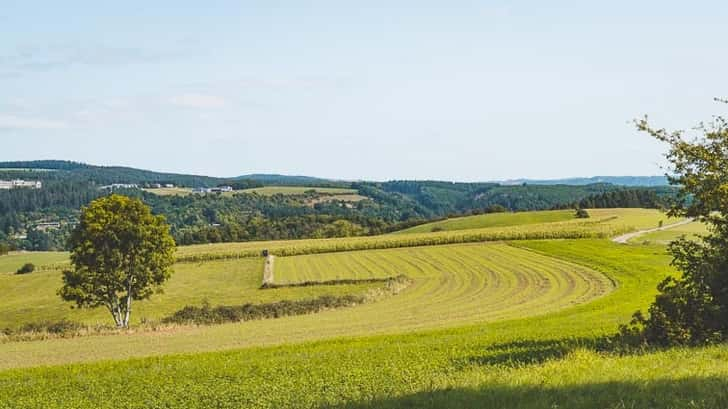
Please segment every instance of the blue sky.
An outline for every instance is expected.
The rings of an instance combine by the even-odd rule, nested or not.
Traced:
[[[540,178],[601,175],[660,174],[664,147],[635,131],[629,120],[647,113],[657,124],[683,129],[724,110],[712,97],[728,95],[727,2],[711,1],[572,1],[447,1],[288,2],[206,1],[43,2],[2,0],[0,11],[0,161],[50,158],[132,166],[157,170],[227,176],[258,172],[300,174],[349,179],[436,179],[474,181],[525,177]]]

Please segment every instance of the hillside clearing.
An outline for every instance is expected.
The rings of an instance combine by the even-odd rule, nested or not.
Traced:
[[[325,187],[288,186],[264,186],[264,187],[245,189],[238,192],[245,193],[253,193],[265,196],[271,196],[276,194],[289,195],[303,195],[310,191],[320,194],[335,195],[353,195],[358,193],[356,189],[337,188]]]

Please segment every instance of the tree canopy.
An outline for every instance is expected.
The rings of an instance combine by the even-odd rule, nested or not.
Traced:
[[[693,139],[681,131],[669,132],[665,129],[653,128],[646,119],[637,121],[638,129],[669,145],[669,151],[666,156],[671,165],[671,182],[682,187],[678,200],[668,212],[670,216],[691,217],[706,223],[710,232],[699,240],[679,239],[671,243],[669,250],[673,256],[673,264],[681,273],[681,277],[668,277],[658,287],[659,292],[646,317],[639,312],[635,314],[631,326],[622,327],[623,334],[636,337],[643,342],[660,345],[695,345],[728,340],[728,217],[728,128],[728,121],[719,115],[710,122],[696,128],[702,135]]]
[[[128,327],[133,300],[142,300],[150,297],[171,276],[171,266],[174,261],[175,244],[164,217],[152,215],[149,207],[139,200],[120,195],[112,195],[94,200],[82,210],[79,223],[72,233],[70,241],[73,270],[63,272],[63,286],[58,293],[64,300],[74,302],[79,307],[107,307],[118,327]]]

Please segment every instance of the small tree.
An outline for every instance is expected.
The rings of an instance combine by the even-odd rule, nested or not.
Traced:
[[[71,250],[71,259],[74,269],[63,273],[63,286],[58,293],[64,300],[75,302],[77,307],[106,307],[112,315],[117,327],[128,327],[132,308],[132,300],[148,299],[156,290],[161,292],[161,286],[171,275],[170,268],[174,260],[175,245],[163,216],[152,215],[150,209],[139,200],[119,195],[111,195],[93,201],[82,210],[79,224],[72,233],[69,243]]]
[[[580,208],[576,210],[575,215],[576,218],[580,218],[581,219],[585,218],[589,218],[590,216],[587,210],[582,208]]]
[[[687,138],[682,131],[670,132],[663,129],[652,128],[645,119],[636,122],[638,129],[669,145],[670,149],[666,156],[672,166],[671,183],[681,186],[679,197],[668,212],[670,216],[695,218],[707,224],[710,233],[697,241],[682,238],[672,242],[668,248],[673,257],[672,264],[682,273],[680,278],[668,277],[658,287],[659,292],[646,317],[640,312],[635,313],[630,326],[622,326],[622,334],[641,342],[659,345],[695,345],[728,340],[728,120],[716,116],[708,125],[701,124],[697,129],[703,136],[696,138]]]

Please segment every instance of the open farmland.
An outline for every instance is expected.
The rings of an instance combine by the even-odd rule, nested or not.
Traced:
[[[259,290],[262,268],[261,249],[277,250],[275,281],[280,284],[347,279],[380,278],[406,274],[413,282],[397,295],[353,307],[300,316],[208,326],[188,326],[123,334],[0,343],[0,408],[108,407],[107,394],[121,397],[113,402],[124,407],[281,408],[516,407],[520,408],[665,407],[717,408],[728,402],[727,347],[715,347],[621,355],[605,349],[605,339],[637,309],[646,307],[655,293],[656,284],[673,271],[663,245],[618,245],[607,240],[613,232],[655,227],[665,217],[656,210],[592,210],[592,219],[457,231],[341,239],[225,244],[180,248],[176,272],[163,295],[155,295],[149,304],[170,312],[181,305],[208,302],[217,305],[363,292],[377,287],[368,284],[314,286]],[[592,232],[566,241],[547,236],[531,240],[436,245],[443,237],[496,239],[496,231],[543,235],[548,225],[556,232]],[[42,273],[29,288],[40,288],[51,278]],[[159,376],[160,372],[175,373],[174,380]],[[63,364],[72,366],[32,367]]]
[[[186,263],[174,265],[174,273],[162,294],[155,295],[152,299],[135,303],[133,320],[136,324],[144,320],[157,320],[174,312],[188,305],[200,305],[206,301],[213,302],[217,305],[232,305],[244,303],[264,303],[282,300],[294,300],[329,295],[359,294],[375,286],[371,284],[361,284],[344,286],[285,288],[268,291],[260,291],[263,262],[258,257],[239,260],[224,260],[207,262],[203,264]],[[49,270],[24,275],[0,274],[0,291],[5,295],[0,303],[0,329],[8,327],[12,328],[28,323],[66,319],[87,324],[103,324],[109,321],[108,313],[104,308],[88,309],[71,309],[71,304],[61,300],[56,293],[61,285],[60,270]],[[33,294],[33,303],[28,302],[28,294]]]
[[[253,345],[280,344],[276,347],[176,356],[5,371],[0,373],[0,394],[7,399],[0,404],[2,408],[47,407],[112,407],[103,397],[110,393],[120,397],[113,404],[128,407],[169,406],[238,408],[307,407],[311,408],[484,407],[549,408],[555,406],[573,408],[612,407],[678,407],[717,408],[726,402],[727,369],[724,363],[728,356],[725,346],[621,356],[595,350],[601,341],[637,308],[643,308],[654,294],[655,285],[669,269],[669,259],[658,246],[621,246],[605,240],[543,241],[518,242],[519,247],[571,263],[587,265],[618,283],[617,289],[591,302],[534,317],[414,331],[393,327],[387,335],[359,338],[377,332],[371,320],[389,321],[400,313],[379,303],[314,315],[209,327],[181,328],[173,332],[0,344],[1,363],[4,368],[54,363],[86,362],[114,358],[217,350]],[[174,381],[158,375],[163,370],[175,374]],[[323,340],[312,343],[296,344],[296,340]],[[94,393],[80,386],[94,384]],[[363,308],[382,307],[364,314]],[[424,306],[417,314],[428,313]]]
[[[554,211],[541,211],[512,213],[508,212],[469,216],[448,219],[436,222],[423,224],[399,231],[397,234],[418,233],[423,233],[442,230],[445,231],[462,230],[492,227],[503,227],[530,224],[548,223],[575,219],[575,215],[573,210],[558,210]]]
[[[602,238],[615,236],[624,233],[658,226],[660,221],[673,222],[662,213],[653,209],[592,209],[590,219],[572,219],[560,222],[529,224],[515,224],[504,227],[474,228],[476,229],[418,233],[396,234],[379,236],[324,239],[290,240],[196,245],[182,247],[177,251],[179,261],[202,261],[214,259],[249,257],[257,257],[263,249],[269,249],[274,255],[285,256],[345,251],[378,249],[510,240],[547,239]],[[519,213],[510,213],[506,215],[519,220],[523,220]]]
[[[3,273],[15,273],[24,263],[33,263],[38,268],[40,268],[57,264],[64,264],[68,262],[68,254],[63,252],[17,252],[6,255],[0,256],[0,276],[3,276]]]
[[[312,191],[320,194],[335,195],[353,195],[357,193],[357,190],[353,189],[340,188],[322,187],[290,186],[265,186],[263,187],[246,189],[239,191],[246,193],[253,193],[266,196],[271,196],[276,194],[289,195],[303,195],[307,192]]]
[[[669,228],[669,229],[648,233],[634,238],[630,240],[630,243],[640,244],[643,243],[666,244],[682,236],[689,238],[697,239],[699,235],[703,235],[708,233],[707,227],[705,224],[698,222],[693,222],[691,223]]]

